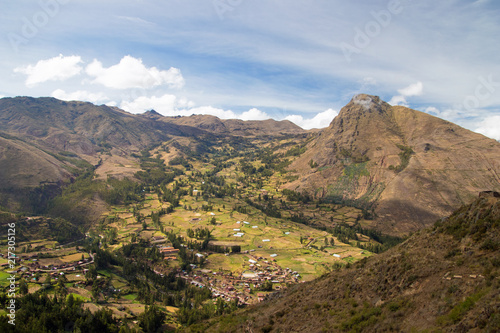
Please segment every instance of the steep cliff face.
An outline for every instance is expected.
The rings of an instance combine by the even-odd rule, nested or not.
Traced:
[[[342,109],[337,117],[308,146],[308,150],[289,167],[299,173],[299,179],[286,186],[297,190],[314,191],[316,196],[355,205],[375,212],[376,218],[373,225],[382,231],[401,234],[416,230],[448,214],[462,204],[468,201],[479,191],[500,188],[500,144],[496,141],[425,113],[399,106],[392,106],[375,96],[357,95]]]

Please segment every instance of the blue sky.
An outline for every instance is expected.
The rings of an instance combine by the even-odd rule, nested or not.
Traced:
[[[152,108],[165,115],[208,113],[224,118],[257,119],[288,119],[306,128],[326,127],[341,108],[357,93],[374,94],[393,104],[400,104],[435,115],[500,140],[500,19],[500,4],[492,0],[462,1],[390,0],[386,1],[210,0],[137,0],[133,1],[55,0],[3,1],[0,7],[0,76],[0,96],[52,96],[62,99],[76,99],[117,106],[133,113],[139,113]]]

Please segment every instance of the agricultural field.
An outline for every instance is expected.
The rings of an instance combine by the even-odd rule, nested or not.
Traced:
[[[110,309],[114,317],[130,322],[138,321],[153,304],[172,328],[260,301],[265,295],[292,285],[312,280],[328,272],[353,263],[378,251],[384,246],[382,236],[363,229],[371,221],[363,219],[367,212],[360,208],[316,199],[306,194],[282,188],[293,177],[287,167],[304,145],[295,138],[285,137],[273,144],[255,139],[249,139],[215,143],[211,146],[190,139],[172,140],[136,156],[134,179],[112,177],[109,172],[98,171],[95,177],[74,181],[71,195],[62,194],[58,201],[63,204],[84,192],[96,191],[108,203],[98,222],[85,229],[64,220],[41,217],[21,217],[16,223],[24,228],[34,230],[19,242],[16,260],[17,283],[23,294],[43,292],[48,295],[71,296],[93,313]],[[6,258],[0,258],[0,285],[6,288],[9,269]],[[0,243],[1,252],[6,254],[7,244]],[[68,227],[77,233],[60,232]],[[106,158],[109,162],[118,163],[120,159]],[[191,306],[186,303],[188,293],[192,300]],[[57,232],[57,238],[48,236]]]

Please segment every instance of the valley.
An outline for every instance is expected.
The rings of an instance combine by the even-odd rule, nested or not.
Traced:
[[[295,284],[308,281],[372,255],[371,251],[380,251],[385,245],[360,226],[367,225],[361,209],[319,201],[291,190],[281,190],[280,186],[293,178],[286,169],[308,137],[303,135],[286,135],[273,140],[258,138],[220,138],[214,143],[178,137],[128,157],[115,157],[107,152],[97,157],[104,162],[80,176],[55,199],[48,213],[63,216],[67,219],[38,216],[15,216],[4,213],[4,219],[14,222],[23,238],[18,238],[16,264],[19,280],[26,284],[29,293],[43,291],[49,295],[72,295],[93,312],[103,309],[111,309],[114,316],[129,324],[144,314],[147,304],[155,304],[164,312],[171,328],[198,320],[196,312],[214,312],[211,298],[239,306],[259,303],[271,292],[288,288]],[[88,229],[70,224],[88,202],[94,200],[95,192],[102,198],[99,220]],[[179,293],[202,288],[205,301],[192,307],[180,302]],[[125,273],[126,265],[136,265],[149,272],[139,281]],[[0,282],[7,287],[9,267],[4,265]],[[54,232],[59,228],[80,230],[55,237]],[[165,289],[159,287],[167,280],[178,286]],[[158,281],[151,281],[148,275],[155,275]],[[124,169],[114,167],[118,160]],[[6,251],[7,243],[0,248]]]
[[[79,102],[69,103],[50,98],[0,98],[1,179],[5,180],[0,190],[0,300],[7,303],[10,287],[17,293],[20,306],[16,316],[27,331],[36,327],[52,327],[55,331],[73,327],[86,331],[95,326],[111,332],[157,331],[241,331],[246,324],[266,332],[292,329],[288,322],[308,330],[361,331],[375,323],[388,330],[400,308],[413,309],[413,303],[399,294],[413,295],[425,278],[443,275],[445,280],[466,275],[481,288],[473,292],[497,297],[482,285],[485,278],[495,287],[497,262],[484,259],[479,267],[470,260],[452,261],[472,247],[478,256],[493,257],[498,249],[497,239],[489,234],[497,228],[497,205],[493,198],[472,206],[486,222],[468,231],[474,235],[457,243],[444,236],[435,241],[429,227],[452,234],[457,227],[439,227],[448,214],[486,190],[498,191],[500,143],[418,111],[391,106],[375,96],[357,95],[326,128],[320,131],[305,131],[289,122],[220,120],[212,116],[164,117],[153,111],[134,116],[119,109]],[[323,327],[286,318],[286,314],[311,311],[310,317],[330,315]],[[456,325],[445,316],[460,299],[439,294],[450,301],[439,308],[442,323],[426,322],[423,327]],[[398,274],[382,271],[386,259],[407,245],[410,259],[398,255],[392,266]],[[0,329],[9,332],[7,310],[0,310]],[[304,307],[289,308],[279,302],[282,298],[304,303]],[[420,252],[435,260],[436,264],[417,259]],[[363,289],[361,280],[379,289]],[[478,233],[492,241],[484,245]],[[33,318],[34,309],[45,315]],[[471,295],[473,289],[457,286]],[[273,311],[261,310],[273,303]]]

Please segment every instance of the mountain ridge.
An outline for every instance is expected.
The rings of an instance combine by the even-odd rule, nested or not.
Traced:
[[[21,97],[0,99],[0,132],[3,143],[0,165],[5,170],[0,179],[11,188],[36,187],[46,182],[55,183],[69,180],[82,169],[92,165],[99,166],[98,175],[118,177],[130,176],[137,171],[137,161],[132,154],[175,138],[189,145],[186,151],[220,136],[265,137],[273,138],[277,135],[297,136],[298,142],[307,138],[307,144],[302,148],[298,158],[293,157],[289,170],[295,173],[297,179],[281,186],[285,188],[308,192],[321,200],[354,206],[364,211],[363,226],[377,229],[385,233],[401,235],[417,230],[450,213],[457,207],[471,199],[476,192],[487,189],[500,190],[500,143],[436,117],[400,106],[392,106],[375,96],[361,94],[354,96],[325,129],[318,131],[306,131],[288,121],[265,120],[261,121],[223,120],[209,115],[195,115],[188,117],[164,117],[153,110],[140,115],[134,115],[114,107],[100,106],[78,101],[67,102],[47,97],[43,98]],[[188,144],[188,137],[195,140]]]
[[[187,147],[193,150],[198,144],[208,141],[213,141],[217,135],[229,135],[233,128],[239,131],[238,135],[279,135],[268,122],[221,121],[214,117],[212,121],[220,122],[224,129],[223,133],[209,128],[204,129],[202,124],[187,124],[170,121],[153,110],[139,116],[129,113],[118,108],[77,101],[64,101],[49,97],[33,97],[24,96],[0,98],[0,167],[3,171],[0,175],[0,203],[12,207],[9,203],[20,192],[24,193],[45,184],[60,184],[73,180],[82,170],[93,166],[98,168],[97,173],[105,177],[132,177],[138,170],[138,160],[132,155],[172,139],[188,138],[194,142]],[[283,124],[284,128],[290,128],[302,132],[287,122],[279,123],[272,120],[272,124]],[[23,193],[20,198],[14,201],[23,202]]]
[[[287,120],[278,121],[273,119],[259,120],[224,119],[221,119],[215,116],[209,115],[192,115],[185,117],[164,117],[158,119],[167,122],[182,125],[190,126],[202,129],[213,133],[220,134],[240,136],[274,135],[287,134],[297,134],[306,133],[307,131]]]

